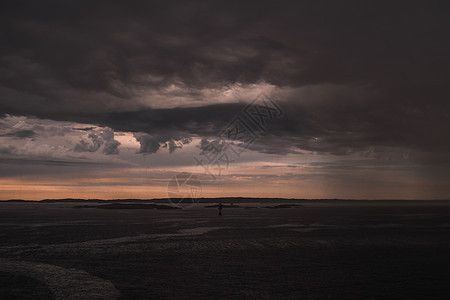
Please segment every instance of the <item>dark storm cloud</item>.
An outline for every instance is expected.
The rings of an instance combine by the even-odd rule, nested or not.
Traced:
[[[103,149],[102,152],[107,155],[115,154],[119,154],[119,150],[118,148],[120,144],[121,143],[116,140],[113,140],[106,142]]]
[[[191,142],[191,138],[177,136],[176,134],[172,135],[168,134],[155,136],[143,133],[137,133],[133,135],[140,144],[140,148],[138,153],[144,154],[148,154],[155,153],[161,148],[168,148],[169,152],[172,153],[177,149],[183,148],[183,145],[189,144]]]
[[[9,132],[3,135],[4,136],[8,137],[12,137],[21,139],[26,138],[31,138],[35,136],[37,134],[32,130],[14,130],[16,131]]]
[[[192,138],[182,138],[178,140],[174,139],[170,139],[169,141],[166,141],[162,147],[164,148],[168,148],[169,152],[169,153],[173,153],[176,149],[182,149],[184,145],[186,145],[192,142]]]
[[[152,137],[151,135],[145,134],[135,134],[136,141],[137,140],[140,144],[140,149],[138,153],[155,153],[159,150],[161,141],[160,139]]]
[[[81,139],[74,149],[75,152],[95,152],[100,148],[104,141],[98,135],[94,133],[91,133],[88,135],[88,139]]]
[[[114,139],[114,130],[106,129],[99,133],[90,132],[86,138],[82,138],[76,145],[74,149],[75,152],[96,152],[103,145],[102,153],[108,155],[115,154],[119,154],[119,148],[120,142]]]
[[[104,130],[101,135],[105,143],[102,153],[107,154],[105,155],[119,154],[119,150],[118,148],[120,144],[120,142],[114,139],[114,131],[110,130]]]
[[[46,1],[24,3],[15,1],[2,8],[0,43],[0,112],[109,126],[115,130],[135,132],[143,153],[155,153],[163,144],[174,150],[182,138],[196,135],[213,137],[243,108],[237,104],[206,105],[197,108],[149,109],[135,99],[150,90],[157,93],[173,85],[184,84],[183,95],[193,103],[203,89],[264,82],[292,90],[283,100],[286,107],[285,117],[273,123],[272,130],[253,144],[252,149],[269,153],[290,153],[294,148],[342,155],[365,150],[369,147],[397,147],[441,154],[449,152],[449,93],[447,87],[450,69],[448,30],[448,4],[405,1],[389,2],[329,1],[303,2],[286,1],[206,2],[145,2],[129,1],[120,3],[100,2],[68,2]],[[324,93],[314,97],[313,104],[299,101],[310,95],[295,92],[306,86],[323,86]],[[101,147],[91,138],[76,145],[79,151],[97,150]],[[344,86],[360,92],[355,94],[346,90],[328,89],[326,85]],[[104,152],[114,153],[118,147],[113,143],[104,145]]]
[[[88,127],[80,128],[74,127],[73,130],[87,131],[91,131],[92,130],[96,128],[94,127]]]
[[[381,152],[381,147],[409,149],[439,154],[444,154],[450,152],[450,141],[445,137],[450,136],[450,127],[443,125],[448,123],[449,119],[445,112],[441,112],[432,107],[420,109],[408,107],[394,102],[381,108],[377,101],[361,101],[359,94],[353,95],[344,90],[340,92],[333,90],[329,96],[338,99],[325,99],[325,103],[297,104],[293,101],[282,103],[285,112],[281,118],[270,120],[268,132],[257,132],[258,139],[249,147],[253,150],[269,153],[282,154],[293,152],[299,149],[338,155],[343,155],[366,150],[371,147],[377,147]],[[236,115],[242,116],[243,104],[220,104],[194,108],[142,110],[138,112],[114,113],[105,115],[98,119],[99,123],[120,131],[147,132],[147,137],[136,136],[141,145],[141,153],[153,153],[159,149],[158,145],[174,139],[179,140],[183,137],[190,137],[197,135],[214,139]],[[249,119],[245,121],[257,131]],[[322,92],[320,97],[325,97]]]

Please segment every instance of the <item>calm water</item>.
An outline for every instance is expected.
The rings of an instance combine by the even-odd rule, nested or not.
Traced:
[[[203,203],[189,210],[111,210],[91,208],[76,209],[69,203],[0,203],[0,271],[1,295],[13,295],[18,276],[25,276],[24,287],[38,298],[46,298],[46,287],[53,293],[85,293],[86,297],[100,289],[124,299],[173,298],[205,298],[350,299],[381,298],[412,299],[447,299],[450,294],[450,205],[446,203],[400,202],[390,203],[386,202],[356,203],[305,203],[302,207],[273,209],[260,208],[269,204],[248,203],[260,209],[224,208],[222,217],[217,216],[217,208],[203,208]]]

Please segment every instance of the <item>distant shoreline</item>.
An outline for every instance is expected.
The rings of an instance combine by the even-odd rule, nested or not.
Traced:
[[[429,203],[436,202],[441,203],[446,202],[450,202],[450,199],[439,199],[425,200],[421,199],[417,200],[407,199],[377,199],[373,200],[367,199],[306,199],[284,198],[264,198],[242,197],[219,197],[217,198],[200,198],[195,201],[195,203],[216,203],[220,202],[229,203],[259,203],[282,202],[284,203],[289,202],[299,203],[297,202],[316,203],[328,203],[332,202],[337,203],[343,203],[348,202],[352,203],[357,202],[391,202],[389,203],[398,202],[424,202]],[[64,198],[62,199],[50,199],[34,200],[16,199],[0,200],[0,203],[62,203],[68,202],[85,203],[133,203],[137,202],[142,203],[154,203],[171,201],[169,198],[139,199],[86,199]],[[180,199],[171,199],[173,203],[182,200]]]

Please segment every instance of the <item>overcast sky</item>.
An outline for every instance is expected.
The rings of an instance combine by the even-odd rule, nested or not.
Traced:
[[[201,180],[203,197],[228,196],[378,199],[450,199],[450,96],[447,88],[450,72],[449,5],[444,1],[123,1],[41,1],[3,2],[0,12],[0,199],[22,198],[31,199],[70,197],[95,198],[143,198],[166,197],[168,181],[180,172],[194,173]],[[220,166],[210,159],[214,156],[231,158]],[[223,135],[241,126],[240,136]],[[256,108],[267,117],[252,115]]]

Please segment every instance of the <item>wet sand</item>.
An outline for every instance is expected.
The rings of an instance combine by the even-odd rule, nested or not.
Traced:
[[[232,208],[225,206],[221,217],[213,203],[201,203],[189,209],[119,209],[75,208],[80,203],[0,203],[0,295],[14,295],[10,281],[23,275],[24,289],[38,298],[64,299],[71,295],[95,299],[109,299],[192,298],[201,299],[220,298],[335,299],[393,298],[398,299],[446,299],[450,293],[450,202],[300,202],[301,206],[283,206],[277,209],[271,209],[281,203],[241,203]]]

